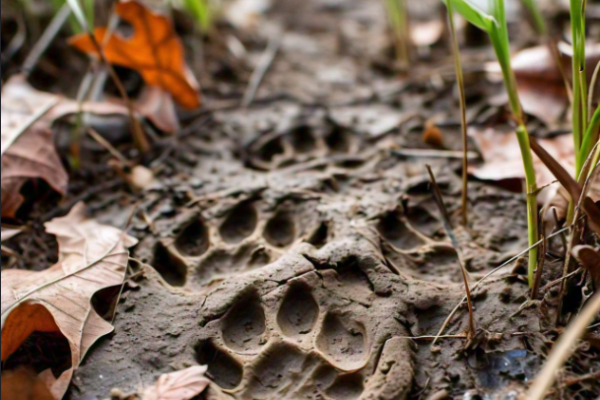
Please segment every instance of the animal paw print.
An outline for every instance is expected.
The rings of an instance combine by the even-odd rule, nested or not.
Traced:
[[[274,170],[309,162],[314,159],[330,156],[338,156],[349,155],[355,152],[358,146],[358,138],[349,131],[324,120],[316,126],[304,124],[299,124],[281,132],[275,132],[257,139],[249,148],[250,160],[250,165],[261,170]],[[350,169],[357,167],[347,162]],[[345,166],[342,161],[339,166]]]
[[[154,243],[149,262],[168,285],[198,292],[222,281],[230,276],[255,270],[274,262],[286,253],[293,246],[304,241],[312,242],[317,245],[327,239],[327,226],[322,224],[314,210],[316,206],[315,201],[299,201],[284,200],[271,207],[259,199],[246,199],[230,205],[223,210],[215,211],[215,215],[204,217],[196,212],[192,213],[174,224],[174,227],[167,237]]]
[[[323,271],[319,273],[313,270],[279,285],[266,281],[255,281],[242,288],[223,315],[203,326],[199,343],[195,348],[197,362],[208,366],[208,375],[226,393],[235,399],[254,400],[308,399],[313,400],[356,400],[377,399],[376,394],[385,391],[402,397],[410,390],[411,380],[398,380],[396,375],[410,374],[410,350],[405,339],[397,339],[405,335],[403,327],[391,318],[372,324],[378,318],[368,306],[355,302],[344,294],[357,283],[353,280],[347,281],[335,271]]]

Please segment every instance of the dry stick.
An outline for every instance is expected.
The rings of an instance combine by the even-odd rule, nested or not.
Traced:
[[[441,191],[438,185],[430,166],[428,164],[426,167],[430,176],[433,194],[435,200],[439,208],[442,215],[442,220],[446,231],[449,236],[458,256],[465,287],[467,302],[469,310],[469,331],[468,335],[469,341],[475,335],[476,331],[475,327],[473,307],[471,295],[471,291],[469,285],[469,275],[464,262],[464,258],[458,242],[454,233],[447,210],[444,203]]]
[[[590,324],[600,311],[600,291],[590,301],[585,307],[581,313],[570,325],[565,332],[559,339],[551,353],[543,369],[535,380],[533,385],[529,391],[527,397],[528,400],[543,400],[556,379],[556,374],[572,354],[574,350],[574,343],[581,338]]]
[[[600,148],[598,142],[591,152],[583,167],[581,176],[586,179],[582,189],[580,184],[572,178],[556,160],[544,150],[534,138],[531,139],[531,148],[546,165],[552,173],[556,176],[572,197],[573,203],[577,205],[574,221],[578,221],[582,212],[593,212],[595,209],[595,205],[588,205],[592,200],[587,198],[587,191],[589,187],[589,181],[592,174],[586,173],[591,166],[592,157],[595,150]],[[578,235],[579,231],[576,224],[573,224],[573,229],[566,254],[566,258],[563,271],[563,278],[569,274],[571,262],[571,252],[578,242]],[[566,278],[559,293],[558,310],[561,310],[566,289]],[[560,323],[561,313],[558,311],[556,323]]]
[[[71,13],[69,6],[65,4],[54,17],[40,38],[36,43],[23,63],[23,70],[26,76],[29,76],[38,62],[42,54],[43,54],[59,32],[69,17]]]
[[[531,249],[540,245],[541,245],[542,241],[541,240],[536,243],[502,264],[491,271],[474,284],[471,289],[474,290],[478,288],[482,284],[490,277],[527,254]],[[434,346],[439,338],[442,338],[442,335],[451,320],[456,314],[462,305],[467,299],[465,295],[460,301],[446,319],[443,324],[440,330],[436,336],[438,339],[434,340],[431,346]],[[547,239],[550,239],[566,232],[572,227],[568,226],[561,229],[550,235],[549,235]]]
[[[538,298],[539,294],[539,289],[541,284],[541,280],[543,272],[545,265],[547,246],[548,241],[545,232],[546,224],[544,221],[542,224],[542,238],[541,251],[539,252],[540,258],[539,256],[538,268],[536,272],[531,293],[532,299],[534,300]]]
[[[132,163],[128,159],[109,142],[102,136],[96,131],[91,127],[87,129],[88,134],[98,143],[102,146],[114,157],[118,160],[124,165],[132,166]]]
[[[243,108],[248,108],[254,99],[259,88],[266,74],[273,63],[280,48],[282,40],[282,34],[278,32],[271,37],[267,47],[261,58],[259,64],[252,74],[248,87],[243,98],[242,105]]]
[[[468,212],[467,208],[468,196],[468,141],[467,110],[465,89],[464,78],[460,54],[460,50],[456,33],[452,0],[449,0],[447,7],[449,24],[451,32],[453,53],[457,83],[459,90],[460,105],[463,148],[463,156],[462,161],[463,165],[462,178],[463,182],[462,205],[462,222],[465,227],[468,223]]]
[[[412,157],[435,158],[457,159],[461,159],[464,157],[464,153],[461,151],[441,150],[427,149],[416,149],[407,148],[403,149],[393,149],[391,153],[404,157]],[[469,160],[475,160],[479,158],[479,154],[475,152],[470,151],[466,153]]]
[[[106,66],[113,81],[122,98],[125,100],[128,109],[130,122],[133,130],[133,138],[136,145],[143,153],[147,153],[150,149],[150,146],[139,122],[135,117],[135,110],[132,102],[114,68],[107,60],[104,54],[102,47],[91,30],[87,23],[77,0],[67,0],[79,23],[90,39],[101,60]]]
[[[6,47],[6,48],[1,54],[1,62],[4,66],[4,64],[10,62],[13,58],[23,46],[25,44],[27,37],[27,31],[24,20],[24,16],[20,15],[17,22],[17,31]]]

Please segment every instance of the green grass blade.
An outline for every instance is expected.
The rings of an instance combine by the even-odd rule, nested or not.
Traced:
[[[584,136],[581,149],[580,156],[577,160],[577,170],[579,175],[582,170],[585,163],[589,155],[599,138],[598,136],[600,131],[600,104],[593,115],[587,130]]]
[[[489,33],[492,28],[492,26],[498,24],[491,12],[491,10],[482,10],[479,6],[468,0],[453,0],[452,3],[453,9],[463,16],[467,21],[479,28]],[[447,5],[448,5],[448,0],[441,0]]]
[[[208,0],[184,0],[183,3],[184,8],[192,15],[201,30],[206,33],[211,29],[212,25],[212,13],[209,2]]]
[[[540,35],[545,36],[547,32],[546,24],[542,13],[536,1],[537,0],[522,0],[524,4],[529,11],[532,17],[535,24],[536,29]]]

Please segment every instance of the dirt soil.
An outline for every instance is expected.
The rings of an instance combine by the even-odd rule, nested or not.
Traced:
[[[451,58],[444,40],[421,54],[409,80],[393,69],[384,11],[379,0],[278,0],[254,36],[244,39],[253,59],[259,60],[268,42],[280,39],[279,50],[252,104],[247,109],[237,106],[253,70],[211,56],[222,43],[206,43],[206,76],[201,77],[207,104],[214,109],[184,116],[189,125],[173,137],[164,140],[149,166],[161,168],[156,185],[141,193],[130,192],[107,167],[73,178],[67,204],[85,198],[98,221],[124,227],[134,204],[139,207],[129,232],[141,240],[131,255],[136,276],[128,283],[116,310],[115,333],[96,344],[75,376],[69,400],[99,400],[131,393],[155,381],[158,375],[201,363],[214,383],[203,399],[292,400],[516,399],[542,366],[549,348],[563,328],[556,328],[558,285],[546,289],[539,300],[529,302],[525,257],[497,272],[474,292],[476,338],[467,342],[468,316],[464,303],[445,331],[446,337],[432,347],[432,339],[465,294],[457,254],[447,237],[430,189],[426,166],[430,164],[443,191],[469,271],[478,279],[527,248],[525,196],[485,182],[469,182],[469,226],[460,226],[461,160],[449,157],[424,157],[407,149],[432,149],[421,139],[427,121],[434,120],[443,133],[443,150],[460,150],[460,119]],[[489,98],[502,93],[500,85],[486,81],[481,66],[490,53],[486,46],[465,51],[471,124],[506,129],[510,124],[505,108],[489,105]],[[583,380],[567,386],[566,378],[600,370],[599,348],[582,346],[575,354],[551,399],[596,399],[600,394],[599,382]],[[424,0],[410,4],[416,22],[445,12],[439,1]],[[41,267],[51,263],[56,244],[41,233],[37,244],[48,251],[24,256]],[[544,283],[561,277],[562,262],[549,251]],[[552,132],[532,118],[537,136],[547,136]],[[528,37],[529,26],[518,24],[512,28]],[[41,223],[61,210],[40,216]]]

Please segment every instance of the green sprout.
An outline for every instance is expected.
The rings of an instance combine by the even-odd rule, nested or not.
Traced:
[[[530,285],[534,284],[534,276],[538,263],[538,250],[536,244],[539,237],[537,199],[537,184],[529,136],[525,123],[524,115],[517,89],[516,77],[511,64],[508,30],[504,0],[491,0],[489,10],[482,10],[470,0],[442,0],[447,4],[451,1],[453,9],[459,13],[469,22],[485,32],[489,35],[499,63],[501,67],[505,85],[508,93],[511,110],[518,126],[516,132],[524,165],[527,189],[528,236],[530,246],[528,275]]]
[[[84,13],[86,21],[89,26],[94,26],[95,13],[94,6],[94,0],[78,0]],[[69,23],[72,33],[77,34],[84,33],[84,32],[76,18],[73,14],[69,19]],[[67,0],[51,0],[52,6],[57,13],[65,4]]]
[[[586,71],[585,27],[585,10],[586,0],[570,0],[573,56],[572,60],[573,76],[573,90],[572,113],[573,132],[575,148],[576,162],[576,173],[578,178],[591,148],[585,149],[583,143],[593,138],[588,138],[589,135],[594,136],[598,133],[588,130],[588,93]]]
[[[213,11],[209,0],[183,0],[182,5],[185,10],[193,17],[196,23],[200,29],[202,33],[206,34],[211,30],[213,22]]]
[[[522,0],[525,6],[528,10],[532,17],[537,31],[541,36],[545,36],[547,32],[546,24],[542,13],[536,1],[534,0]]]
[[[410,62],[410,36],[408,24],[408,13],[406,0],[386,0],[386,5],[389,22],[394,36],[396,55],[403,69],[408,69]]]

